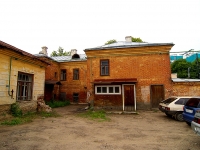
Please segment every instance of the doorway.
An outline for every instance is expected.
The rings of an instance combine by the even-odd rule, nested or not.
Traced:
[[[136,96],[135,91],[135,85],[133,84],[125,84],[122,86],[123,90],[123,111],[136,111],[136,103],[135,94]]]
[[[158,108],[159,104],[163,99],[164,101],[164,85],[151,85],[150,92],[151,90],[151,107],[154,108]]]

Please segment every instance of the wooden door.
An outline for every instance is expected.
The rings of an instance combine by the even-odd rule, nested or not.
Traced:
[[[124,85],[124,103],[125,107],[128,106],[134,106],[134,85]]]
[[[163,99],[164,101],[164,86],[162,85],[151,85],[151,104],[152,108],[158,108],[159,104]]]

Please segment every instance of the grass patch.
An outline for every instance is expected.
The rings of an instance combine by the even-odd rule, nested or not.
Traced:
[[[70,103],[69,101],[52,101],[50,102],[46,102],[46,104],[50,106],[52,108],[63,107],[71,104]]]
[[[106,116],[106,112],[102,110],[96,111],[89,110],[87,111],[78,115],[81,117],[88,118],[94,120],[102,121],[106,121],[111,120]]]
[[[55,112],[53,111],[51,112],[39,112],[31,113],[29,112],[25,114],[18,117],[13,116],[15,117],[14,118],[7,120],[4,121],[0,123],[2,125],[10,125],[10,126],[23,124],[28,123],[33,121],[33,119],[43,117],[47,118],[48,117],[56,117],[60,116]]]

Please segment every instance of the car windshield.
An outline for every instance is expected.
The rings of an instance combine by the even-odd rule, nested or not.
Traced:
[[[170,103],[177,99],[176,97],[173,97],[169,98],[165,100],[161,101],[166,104],[166,103]]]
[[[197,108],[200,108],[200,104],[199,101],[200,103],[200,98],[191,98],[191,100],[190,98],[186,104],[186,106]]]

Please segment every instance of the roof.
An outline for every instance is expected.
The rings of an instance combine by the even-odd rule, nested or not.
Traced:
[[[27,56],[32,58],[37,59],[40,61],[45,62],[43,63],[49,64],[47,62],[42,60],[36,56],[33,55],[20,49],[15,47],[0,40],[0,46],[4,47],[18,53],[22,55]]]
[[[172,81],[175,82],[200,82],[200,79],[190,79],[176,78],[172,78]]]
[[[55,60],[45,54],[33,54],[37,57],[39,57],[43,58],[44,57],[52,60]]]
[[[52,59],[58,62],[68,62],[79,61],[83,61],[87,60],[87,56],[84,54],[77,54],[81,57],[80,58],[76,58],[72,59],[72,56],[61,56],[51,57]]]
[[[108,49],[112,49],[116,48],[114,49],[118,48],[116,49],[124,48],[139,47],[155,46],[165,46],[169,45],[170,46],[174,46],[174,44],[172,43],[155,43],[139,42],[130,42],[124,41],[120,41],[118,42],[106,45],[96,47],[92,48],[88,48],[83,51],[94,50]]]

